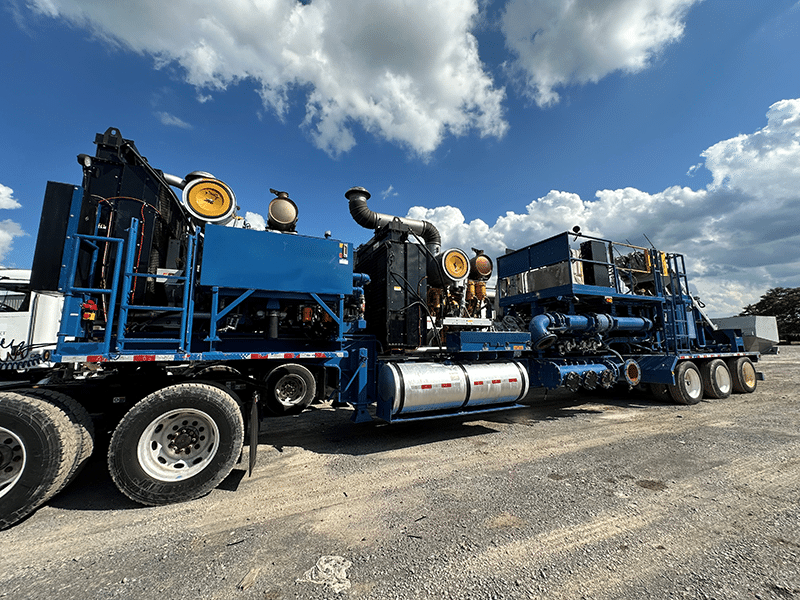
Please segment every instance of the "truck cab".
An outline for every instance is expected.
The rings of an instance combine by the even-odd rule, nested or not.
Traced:
[[[63,302],[63,296],[42,294],[30,290],[30,270],[20,269],[0,269],[0,368],[3,379],[21,369],[46,366],[50,350],[55,349]]]

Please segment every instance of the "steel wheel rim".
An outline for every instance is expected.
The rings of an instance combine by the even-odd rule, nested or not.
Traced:
[[[288,407],[292,407],[300,403],[305,396],[308,388],[304,379],[296,374],[292,373],[283,376],[275,383],[274,394],[279,403]]]
[[[687,369],[684,374],[684,387],[688,395],[693,399],[701,397],[703,391],[701,378],[695,370],[691,369]]]
[[[714,371],[714,378],[719,389],[724,395],[730,392],[732,388],[732,380],[728,369],[721,365],[718,365]]]
[[[755,369],[751,362],[745,362],[742,369],[743,379],[745,384],[749,387],[753,387],[756,382],[756,378]]]
[[[197,409],[185,408],[171,411],[153,420],[143,432],[137,445],[137,456],[141,467],[147,475],[159,481],[170,482],[191,478],[206,468],[217,453],[219,436],[219,430],[214,420],[206,413]]]
[[[0,497],[2,497],[13,489],[15,484],[18,482],[24,472],[27,458],[24,444],[20,437],[13,432],[0,426]]]

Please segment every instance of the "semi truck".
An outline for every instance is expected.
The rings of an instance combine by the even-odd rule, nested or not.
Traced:
[[[30,279],[30,291],[59,305],[56,338],[35,365],[10,358],[3,365],[4,388],[0,392],[0,527],[12,526],[68,486],[93,453],[96,422],[109,432],[107,460],[111,478],[122,493],[140,504],[157,505],[192,500],[213,490],[232,470],[248,440],[251,471],[254,465],[262,420],[301,413],[314,402],[331,402],[358,424],[379,418],[387,424],[516,409],[533,389],[642,389],[660,399],[687,405],[756,390],[758,353],[745,350],[740,330],[717,328],[690,293],[683,255],[582,234],[577,228],[493,258],[478,249],[442,248],[441,233],[429,222],[374,212],[367,189],[355,186],[344,193],[351,217],[374,235],[355,249],[349,242],[297,232],[299,209],[287,192],[272,190],[265,230],[255,230],[239,214],[233,189],[206,171],[195,171],[181,178],[155,168],[117,128],[96,134],[94,155],[78,154],[82,184],[47,183]]]

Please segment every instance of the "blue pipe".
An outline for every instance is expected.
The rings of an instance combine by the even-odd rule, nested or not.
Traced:
[[[366,284],[370,282],[370,278],[368,274],[362,273],[353,273],[353,286],[356,288],[363,288]]]
[[[614,325],[613,330],[624,331],[638,331],[642,332],[651,330],[653,326],[653,322],[649,319],[642,317],[614,317]]]
[[[642,317],[616,317],[606,314],[582,315],[567,315],[559,313],[546,313],[532,317],[529,327],[532,337],[531,342],[534,350],[542,350],[550,347],[557,340],[557,335],[553,330],[563,333],[570,332],[594,333],[598,334],[613,331],[643,332],[651,330],[654,323],[649,319]]]
[[[534,350],[542,350],[550,347],[556,341],[557,337],[555,334],[549,331],[549,326],[556,324],[549,314],[540,314],[533,317],[529,325],[529,329],[532,337],[531,342]]]

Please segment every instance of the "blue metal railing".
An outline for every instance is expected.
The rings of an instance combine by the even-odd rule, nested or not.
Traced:
[[[140,278],[150,279],[157,276],[152,273],[139,273],[134,270],[134,256],[136,243],[127,244],[123,274],[119,319],[117,325],[116,343],[118,351],[124,351],[127,346],[145,343],[167,346],[163,349],[188,352],[192,324],[189,315],[193,308],[191,300],[192,274],[194,270],[194,259],[195,237],[191,234],[188,239],[187,256],[187,264],[183,275],[157,275],[158,278],[182,283],[182,297],[180,307],[137,304],[132,302],[135,279]],[[177,337],[138,337],[126,335],[129,311],[145,311],[180,314],[180,325]],[[129,241],[137,238],[139,224],[136,219],[132,219],[130,227],[127,231]]]
[[[114,238],[83,234],[75,234],[71,239],[71,245],[68,249],[70,258],[68,263],[66,285],[64,292],[68,297],[80,294],[103,295],[108,296],[108,310],[106,314],[106,323],[112,323],[114,318],[116,301],[118,297],[119,279],[116,275],[119,271],[122,255],[120,249],[125,240],[121,238]],[[91,249],[90,276],[89,281],[93,280],[99,252],[101,246],[92,242],[106,243],[115,246],[113,274],[110,279],[112,287],[108,288],[78,287],[74,285],[79,261],[81,255],[80,250],[82,244],[87,245]],[[66,330],[67,325],[72,322],[70,311],[75,307],[68,302],[65,302],[62,314],[61,327],[58,333],[59,344],[63,343],[72,333]],[[107,325],[104,332],[102,347],[102,352],[106,353],[110,352],[112,335],[112,328]]]

